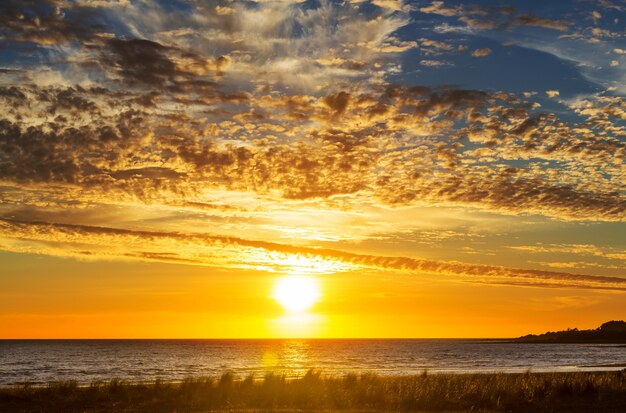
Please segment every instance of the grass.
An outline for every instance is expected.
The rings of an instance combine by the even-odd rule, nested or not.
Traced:
[[[0,388],[0,412],[7,413],[19,412],[72,413],[128,412],[167,413],[222,411],[264,412],[269,411],[316,411],[457,412],[626,412],[626,372],[491,374],[428,375],[385,377],[368,374],[339,377],[326,377],[315,371],[309,371],[304,377],[289,380],[284,376],[269,374],[258,380],[250,376],[240,381],[228,372],[218,379],[204,378],[190,378],[178,383],[157,381],[150,384],[132,384],[115,380],[83,386],[74,381],[56,382],[43,387],[23,386]]]

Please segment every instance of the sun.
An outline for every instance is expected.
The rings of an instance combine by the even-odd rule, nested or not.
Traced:
[[[304,312],[312,307],[316,303],[320,301],[321,297],[321,292],[318,280],[316,278],[308,276],[286,276],[277,280],[271,296],[274,299],[289,312],[298,313]]]

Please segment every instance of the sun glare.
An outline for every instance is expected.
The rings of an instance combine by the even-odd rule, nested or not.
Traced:
[[[287,276],[279,279],[275,284],[272,296],[277,302],[289,312],[298,313],[304,312],[310,308],[321,299],[321,292],[317,278],[306,276]]]

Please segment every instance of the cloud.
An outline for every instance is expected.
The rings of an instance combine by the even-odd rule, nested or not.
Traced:
[[[536,254],[572,254],[581,257],[595,257],[604,259],[608,263],[610,262],[621,261],[620,265],[614,265],[590,262],[572,262],[572,268],[582,267],[580,268],[599,266],[611,267],[617,269],[621,269],[626,262],[626,250],[615,247],[601,247],[591,244],[549,244],[540,243],[533,245],[521,245],[508,247],[515,250],[524,251]],[[562,262],[560,265],[563,266]]]
[[[347,214],[365,239],[382,223],[360,222],[362,212],[374,207],[402,215],[405,207],[449,207],[517,216],[535,214],[559,220],[618,222],[626,220],[626,204],[623,181],[626,146],[626,102],[622,97],[606,94],[556,102],[564,112],[541,112],[542,95],[476,90],[457,86],[420,84],[422,77],[403,73],[405,58],[420,64],[418,72],[446,71],[462,48],[450,33],[475,34],[484,29],[508,34],[523,25],[559,30],[570,25],[508,9],[466,5],[450,6],[440,0],[422,5],[421,12],[456,25],[438,24],[434,34],[412,34],[408,4],[391,2],[188,2],[185,7],[166,8],[159,2],[57,1],[7,2],[1,4],[0,28],[3,46],[18,57],[0,71],[0,212],[7,220],[5,248],[19,251],[194,263],[273,267],[267,255],[302,253],[318,257],[320,252],[218,238],[230,232],[240,234],[244,222],[252,238],[271,239],[281,224],[292,239],[349,239],[343,234],[310,231],[289,220],[268,219],[269,214],[288,215],[282,208],[306,205],[321,223],[331,212]],[[376,257],[353,256],[327,252],[342,264],[457,274],[508,274],[508,270]],[[87,214],[97,204],[103,216],[127,205],[155,219],[144,223],[145,233],[132,232],[132,227],[109,230],[18,222],[27,221],[57,222],[72,209],[76,223],[104,223]],[[150,231],[163,223],[153,210],[166,210],[183,224],[190,213],[221,224],[215,239]],[[213,195],[223,192],[237,195],[218,203]],[[538,283],[528,273],[515,283]],[[489,55],[489,47],[472,52],[475,57]],[[241,263],[240,247],[252,258]],[[393,228],[402,231],[413,224],[404,222]],[[551,274],[543,283],[560,285]],[[546,90],[546,97],[558,97],[557,90]],[[118,217],[120,222],[137,222],[127,217]],[[25,241],[9,235],[23,233]],[[270,212],[258,206],[272,204]],[[205,249],[218,258],[206,258]]]
[[[167,48],[156,42],[142,39],[131,39],[127,40],[119,39],[112,39],[107,42],[107,47],[112,54],[103,58],[102,60],[111,64],[122,78],[132,83],[145,83],[151,85],[160,85],[167,81],[173,81],[176,75],[176,65],[165,55]]]
[[[489,48],[480,48],[482,49],[477,49],[473,51],[472,52],[472,57],[479,58],[485,57],[491,54],[492,50]]]
[[[528,14],[524,15],[519,15],[514,17],[510,20],[509,24],[513,25],[522,26],[531,26],[538,27],[560,31],[567,31],[572,23],[570,22],[559,20],[553,20],[533,15]]]
[[[426,59],[422,59],[424,60],[420,60],[420,64],[423,66],[433,67],[444,66],[446,65],[446,63],[442,61]]]
[[[435,14],[447,17],[455,17],[472,29],[479,30],[506,30],[512,28],[529,26],[561,31],[568,31],[573,22],[561,20],[554,20],[533,14],[521,13],[513,7],[506,6],[498,7],[489,7],[475,4],[467,5],[463,4],[456,6],[446,6],[443,1],[432,1],[430,5],[419,8],[422,13]],[[450,26],[441,25],[439,31],[456,31]]]
[[[324,97],[323,101],[333,110],[336,115],[339,115],[345,112],[345,111],[348,106],[350,99],[350,94],[342,91],[336,94],[332,94]]]
[[[449,7],[445,6],[444,1],[433,1],[427,6],[421,7],[419,10],[423,13],[429,13],[436,14],[448,17],[455,16],[459,14],[460,10],[459,8]]]
[[[397,206],[421,203],[474,206],[511,214],[536,213],[567,219],[624,220],[624,200],[617,180],[626,148],[616,137],[595,136],[594,128],[611,128],[613,134],[625,133],[614,115],[621,116],[616,101],[597,107],[581,103],[574,109],[590,119],[586,124],[568,125],[551,116],[532,116],[510,97],[473,90],[390,87],[375,93],[340,91],[321,96],[257,92],[253,94],[221,91],[219,84],[194,83],[193,89],[180,79],[186,75],[158,76],[143,82],[132,71],[125,78],[140,89],[122,94],[104,89],[20,87],[1,88],[6,118],[0,121],[0,131],[5,138],[0,147],[6,158],[0,165],[0,178],[21,185],[42,183],[76,185],[115,197],[131,194],[144,201],[157,202],[184,196],[193,202],[206,189],[224,189],[278,195],[286,199],[327,198],[340,195],[367,195],[385,205]],[[559,163],[570,172],[566,175],[553,175],[545,166],[522,163],[541,158]],[[200,112],[213,108],[209,118],[199,122],[189,115],[195,106]],[[408,148],[401,136],[413,136],[420,144]],[[187,104],[185,112],[167,110],[168,105]],[[166,82],[172,92],[165,95],[155,83]],[[156,95],[145,94],[147,84],[157,88]],[[513,161],[523,162],[512,168],[505,165]],[[473,149],[459,144],[464,141],[472,142]],[[227,116],[214,108],[228,109]]]
[[[626,279],[618,277],[595,276],[558,272],[531,270],[455,262],[424,260],[405,257],[391,257],[357,254],[336,250],[304,247],[209,234],[134,230],[78,225],[20,221],[0,219],[0,234],[7,249],[19,252],[43,252],[54,255],[77,257],[85,259],[127,259],[239,268],[250,268],[275,271],[318,272],[333,272],[372,268],[407,272],[414,275],[424,275],[433,274],[459,281],[494,284],[503,284],[558,288],[588,288],[626,291]]]
[[[26,2],[11,0],[5,0],[0,5],[0,33],[4,37],[20,42],[32,43],[42,46],[52,46],[73,41],[86,40],[104,31],[104,27],[93,10],[78,8],[72,19],[68,19],[63,11],[54,0],[34,0]]]
[[[388,9],[398,11],[406,10],[407,6],[408,5],[405,5],[403,0],[372,0],[372,4],[374,4],[379,7]]]
[[[6,38],[38,44],[44,61],[52,52],[72,66],[71,71],[86,70],[90,79],[99,79],[94,70],[99,66],[109,75],[115,75],[135,84],[155,85],[178,80],[178,75],[211,78],[216,68],[223,75],[220,62],[227,58],[230,68],[225,80],[238,87],[255,88],[257,83],[281,84],[313,90],[329,79],[336,81],[368,77],[380,70],[386,70],[387,63],[378,58],[380,53],[398,53],[415,46],[414,42],[402,42],[390,35],[408,22],[407,9],[398,2],[379,2],[380,8],[361,14],[358,3],[339,3],[324,1],[316,7],[304,8],[297,2],[235,2],[227,6],[218,2],[189,2],[188,8],[180,7],[165,8],[158,3],[142,2],[58,2],[51,0],[34,0],[30,6],[11,0],[2,4],[1,34]],[[361,63],[345,71],[314,64],[316,60],[334,58]],[[31,46],[25,44],[19,47],[26,49]],[[326,55],[329,50],[334,51],[332,56]]]
[[[215,8],[215,12],[219,15],[221,16],[228,15],[232,14],[234,10],[231,8],[230,7],[217,5]]]

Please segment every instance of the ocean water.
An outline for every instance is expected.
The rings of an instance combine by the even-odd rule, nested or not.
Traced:
[[[572,344],[525,344],[509,343],[492,340],[398,340],[376,339],[369,340],[335,339],[327,340],[315,339],[285,340],[0,340],[0,386],[24,383],[42,384],[53,381],[74,379],[81,383],[88,383],[116,378],[130,381],[181,380],[187,377],[217,376],[229,371],[240,377],[253,374],[259,378],[269,372],[295,377],[312,368],[322,371],[325,375],[343,375],[349,373],[375,373],[381,375],[392,375],[451,372],[493,372],[619,370],[626,367],[626,347],[617,345]]]

